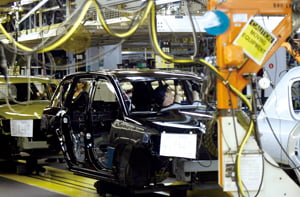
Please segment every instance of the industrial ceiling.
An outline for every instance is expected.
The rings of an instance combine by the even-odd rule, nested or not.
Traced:
[[[0,8],[0,19],[9,33],[17,40],[21,43],[29,47],[35,47],[41,43],[46,39],[50,40],[56,37],[67,28],[67,26],[73,23],[80,14],[81,5],[86,1],[80,0],[42,0],[44,1],[31,0],[11,1],[1,1]],[[172,46],[177,52],[188,51],[193,45],[191,25],[190,15],[197,27],[200,19],[194,17],[201,17],[206,10],[206,0],[185,1],[163,0],[156,0],[156,6],[157,20],[164,21],[168,20],[168,23],[173,22],[173,24],[181,24],[180,26],[166,26],[166,23],[162,24],[160,30],[157,31],[158,39],[162,41],[167,40],[172,41]],[[97,16],[97,12],[94,6],[90,6],[82,22],[84,31],[77,32],[73,35],[72,42],[76,42],[78,46],[89,45],[86,47],[113,45],[122,42],[122,49],[125,51],[142,51],[152,49],[148,28],[149,18],[144,21],[133,35],[123,39],[112,36],[104,30]],[[113,32],[126,32],[141,20],[141,16],[145,12],[147,1],[117,0],[97,0],[98,4],[109,27]],[[196,35],[199,39],[204,35],[203,31],[199,30]],[[4,40],[7,38],[2,34],[0,40]],[[61,46],[55,49],[65,48]],[[182,27],[178,29],[176,27]]]

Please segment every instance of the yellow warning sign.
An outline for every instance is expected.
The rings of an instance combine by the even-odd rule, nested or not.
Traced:
[[[269,32],[260,25],[252,18],[245,26],[237,37],[234,42],[234,44],[241,46],[246,54],[258,64],[260,65],[263,61],[266,55],[276,41],[276,37],[271,33]]]

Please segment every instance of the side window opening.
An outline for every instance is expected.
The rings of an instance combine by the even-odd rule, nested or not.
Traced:
[[[91,111],[92,127],[93,133],[98,133],[109,132],[111,127],[111,123],[118,118],[119,118],[120,114],[120,108],[116,95],[114,88],[111,83],[105,80],[100,80],[96,83],[94,95],[92,102]]]
[[[121,91],[121,92],[125,105],[129,112],[132,110],[132,95],[133,87],[131,83],[129,82],[122,82],[120,83]]]
[[[90,112],[92,133],[94,145],[93,152],[94,152],[94,156],[98,159],[101,164],[100,158],[106,155],[109,138],[109,134],[111,127],[112,123],[118,118],[120,118],[121,111],[120,110],[120,106],[116,96],[116,93],[114,88],[110,82],[101,79],[95,83],[94,95],[92,99],[91,111]]]
[[[112,102],[116,102],[117,101],[115,92],[113,87],[112,84],[109,83],[104,81],[98,81],[96,85],[96,88],[94,97],[94,101]]]
[[[52,99],[51,107],[60,107],[65,106],[65,102],[66,98],[71,86],[71,83],[69,82],[67,83],[63,83],[57,88],[60,88],[56,91],[55,92],[53,96],[53,101]]]
[[[44,85],[43,83],[44,93],[49,100],[51,100],[52,96],[54,93],[56,89],[56,85],[52,83],[45,83]]]
[[[191,81],[171,79],[163,80],[159,80],[143,81],[135,81],[130,83],[128,82],[122,82],[122,89],[125,94],[129,97],[131,106],[127,106],[132,113],[138,112],[142,112],[157,111],[161,109],[160,102],[163,97],[163,91],[159,91],[158,89],[164,89],[160,87],[167,87],[168,92],[172,94],[174,104],[187,105],[191,105],[196,101],[200,101],[200,89],[199,85]]]
[[[27,101],[29,99],[28,95],[29,97],[30,95],[30,100],[40,100],[40,92],[41,92],[39,88],[43,87],[41,83],[30,83],[29,88],[27,83],[16,83],[14,85],[16,92],[16,100],[19,101]],[[29,95],[28,93],[29,90]]]
[[[0,103],[2,104],[6,103],[6,99],[10,100],[8,101],[16,99],[17,95],[17,89],[15,85],[16,84],[10,84],[9,86],[9,90],[8,87],[5,83],[5,85],[0,85]]]
[[[47,89],[47,83],[44,83],[36,81],[32,81],[29,86],[29,90],[28,87],[28,83],[12,83],[8,85],[0,85],[0,101],[1,103],[5,103],[5,99],[8,99],[10,103],[23,102],[28,101],[29,97],[27,97],[30,96],[30,101],[35,100],[50,100],[53,93],[53,92],[50,93]],[[53,88],[56,88],[55,84],[51,84]],[[28,89],[29,91],[29,95],[28,95]]]
[[[173,103],[176,103],[182,105],[192,104],[193,100],[191,95],[187,94],[192,91],[190,90],[188,90],[187,87],[186,81],[172,79],[168,80],[158,81],[153,81],[152,84],[153,89],[156,90],[158,87],[163,86],[167,86],[167,91],[172,94],[173,99]]]
[[[86,158],[84,149],[84,144],[85,142],[84,137],[87,132],[89,132],[88,123],[88,113],[90,82],[87,78],[76,78],[65,85],[63,91],[65,90],[67,91],[63,92],[62,98],[64,98],[64,104],[70,117],[70,136],[72,140],[72,146],[74,156],[78,162],[84,162],[85,158]]]
[[[150,111],[153,101],[153,88],[150,82],[136,82],[132,83],[133,88],[132,91],[132,102],[135,111]]]
[[[296,81],[292,84],[291,89],[292,105],[293,109],[296,114],[299,114],[300,110],[300,81]]]

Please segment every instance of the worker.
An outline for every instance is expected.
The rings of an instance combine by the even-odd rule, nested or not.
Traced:
[[[154,99],[156,103],[159,107],[166,107],[174,103],[174,99],[175,97],[171,89],[167,86],[169,85],[159,85],[154,91]]]
[[[84,142],[84,138],[86,131],[87,123],[86,125],[87,119],[87,107],[89,98],[87,90],[88,86],[88,82],[78,81],[76,85],[76,88],[72,98],[70,107],[71,125],[72,130],[71,133],[72,138],[73,142],[73,149],[75,157],[78,162],[82,162],[86,159],[85,154]]]
[[[71,120],[76,124],[72,124],[73,128],[74,126],[73,130],[79,130],[80,122],[82,122],[82,119],[85,119],[88,101],[88,97],[89,98],[87,90],[88,84],[89,83],[85,82],[78,81],[76,85],[76,88],[71,101],[71,107],[70,105],[71,115]],[[76,121],[77,123],[77,124],[75,123]]]
[[[88,102],[88,94],[87,90],[88,84],[87,82],[83,82],[79,81],[80,82],[77,82],[75,91],[72,98],[71,103],[71,108],[74,112],[75,111],[85,112]]]

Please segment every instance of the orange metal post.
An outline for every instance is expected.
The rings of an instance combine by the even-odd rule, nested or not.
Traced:
[[[228,0],[219,4],[217,0],[212,0],[208,2],[208,8],[212,10],[215,9],[225,12],[229,18],[231,22],[229,29],[224,33],[218,36],[217,37],[216,45],[217,51],[217,65],[223,77],[229,81],[231,85],[241,91],[249,82],[243,76],[244,73],[257,73],[261,69],[264,64],[274,53],[281,45],[292,33],[292,12],[290,0],[251,0],[253,1],[245,0]],[[262,65],[258,65],[250,59],[245,62],[239,70],[235,65],[226,64],[225,61],[224,47],[231,45],[238,34],[246,23],[247,22],[235,22],[233,18],[234,14],[247,14],[248,19],[256,15],[266,15],[270,16],[280,15],[285,16],[283,20],[272,32],[278,39],[273,47],[267,55]],[[238,108],[237,96],[233,94],[228,94],[228,89],[219,80],[217,83],[217,97],[218,109],[223,109]]]
[[[230,20],[230,26],[227,31],[216,38],[216,52],[218,69],[223,78],[227,80],[230,84],[238,90],[241,91],[245,88],[249,81],[243,76],[246,73],[257,73],[262,68],[265,63],[286,40],[292,34],[292,11],[291,0],[227,0],[221,3],[217,0],[208,0],[207,6],[209,10],[220,10],[227,14]],[[272,32],[278,39],[266,56],[261,65],[259,65],[249,58],[241,65],[237,65],[234,63],[239,61],[228,61],[228,49],[235,49],[232,46],[235,39],[249,19],[256,15],[276,16],[280,15],[284,17],[282,21]],[[223,115],[219,116],[219,127],[218,131],[219,145],[219,184],[224,187],[224,179],[223,181],[224,169],[225,155],[223,148],[223,137],[229,135],[230,131],[227,131],[224,127],[223,120],[225,120],[224,114],[231,115],[227,113],[229,109],[239,109],[238,96],[228,90],[228,89],[221,80],[217,80],[217,107],[219,111],[224,112]],[[246,21],[236,19],[235,17],[240,14],[247,17]]]

